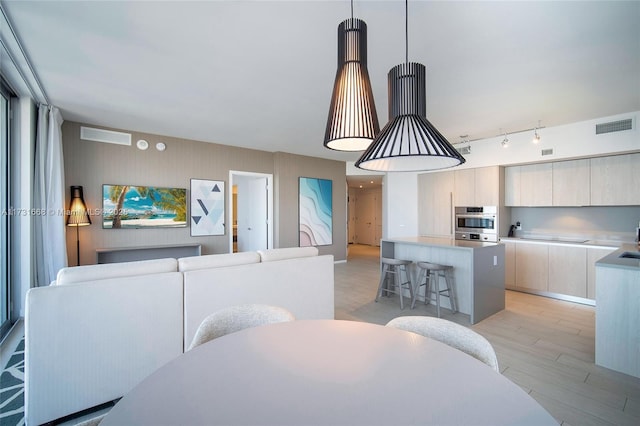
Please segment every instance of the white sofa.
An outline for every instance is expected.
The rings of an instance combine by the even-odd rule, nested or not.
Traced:
[[[83,266],[62,269],[51,286],[31,289],[27,294],[25,317],[25,400],[26,422],[29,426],[45,423],[121,397],[152,372],[186,350],[199,324],[208,314],[225,307],[246,303],[264,303],[280,306],[289,310],[299,319],[334,319],[334,284],[333,255],[319,256],[316,247],[278,249],[254,252]]]

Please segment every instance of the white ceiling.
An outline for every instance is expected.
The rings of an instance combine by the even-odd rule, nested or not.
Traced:
[[[336,69],[336,36],[338,23],[350,17],[349,1],[143,1],[139,2],[47,1],[1,1],[52,105],[59,106],[66,120],[203,141],[354,162],[359,154],[330,151],[322,146],[329,102]],[[454,144],[463,135],[472,140],[535,127],[539,120],[547,127],[640,110],[640,1],[621,2],[518,2],[410,1],[409,6],[409,60],[427,65],[427,118]],[[404,1],[355,1],[355,16],[365,20],[368,26],[369,69],[381,125],[387,122],[387,71],[405,60]]]

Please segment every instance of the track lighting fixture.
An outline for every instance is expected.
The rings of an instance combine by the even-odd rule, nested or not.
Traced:
[[[509,140],[508,140],[506,132],[504,134],[504,138],[501,143],[502,147],[504,148],[508,148],[509,144]]]
[[[540,135],[537,132],[537,131],[540,127],[540,120],[538,120],[538,124],[536,128],[534,130],[534,137],[532,141],[535,144],[539,143],[541,139]]]

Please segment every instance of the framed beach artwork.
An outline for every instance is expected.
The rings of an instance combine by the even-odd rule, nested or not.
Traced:
[[[332,245],[332,181],[330,180],[315,178],[299,177],[299,243],[300,247],[311,246]]]
[[[224,181],[191,179],[191,209],[190,213],[191,223],[191,236],[200,236],[225,235],[225,209],[224,205],[225,197],[225,185]]]
[[[186,219],[187,213],[186,188],[166,188],[146,186],[122,185],[110,185],[104,184],[103,189],[102,218],[103,229],[112,229],[168,228],[187,227]]]

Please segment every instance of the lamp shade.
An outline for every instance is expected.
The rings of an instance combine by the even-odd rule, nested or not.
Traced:
[[[71,186],[71,198],[67,220],[67,226],[85,226],[91,224],[91,222],[83,197],[83,190],[82,186]]]
[[[355,165],[362,169],[387,172],[421,171],[442,169],[456,166],[465,162],[464,158],[426,118],[426,67],[419,63],[406,63],[395,66],[388,74],[389,121]]]
[[[379,124],[367,67],[367,27],[365,22],[359,19],[349,18],[338,25],[338,65],[325,133],[324,146],[331,149],[343,151],[362,151],[366,149],[379,131]]]

